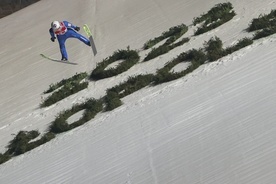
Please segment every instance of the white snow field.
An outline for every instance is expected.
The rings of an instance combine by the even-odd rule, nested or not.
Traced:
[[[217,61],[203,65],[191,74],[177,80],[152,87],[147,87],[124,98],[122,106],[112,111],[98,114],[95,118],[76,129],[60,134],[53,140],[29,152],[13,158],[0,166],[0,184],[7,184],[156,184],[276,184],[276,36],[272,35]],[[8,143],[21,130],[38,130],[42,133],[46,131],[50,124],[61,111],[85,100],[90,97],[98,98],[105,95],[105,90],[136,74],[153,73],[181,52],[200,47],[213,36],[218,36],[226,47],[232,45],[242,38],[253,35],[245,31],[252,19],[276,9],[276,0],[230,0],[237,15],[229,22],[207,33],[192,38],[189,43],[175,49],[153,60],[134,66],[126,72],[115,77],[89,83],[88,88],[47,108],[40,109],[42,94],[50,85],[84,71],[91,72],[98,63],[118,49],[141,49],[146,41],[158,36],[171,27],[181,24],[191,25],[193,18],[205,13],[216,4],[227,2],[222,0],[47,0],[41,1],[0,20],[0,149],[0,153],[4,152]],[[67,41],[67,49],[70,61],[79,63],[75,66],[48,61],[40,56],[41,53],[60,60],[58,43],[51,43],[48,31],[52,20],[67,20],[80,27],[85,23],[90,24],[99,54],[94,58],[91,49],[77,40],[72,39]],[[193,33],[193,26],[185,36]],[[144,56],[146,51],[141,51],[139,55]]]

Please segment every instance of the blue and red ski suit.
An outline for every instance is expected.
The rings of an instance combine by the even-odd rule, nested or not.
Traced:
[[[59,43],[60,51],[62,56],[62,60],[67,60],[68,58],[68,56],[65,45],[65,41],[69,38],[76,38],[78,39],[87,45],[90,46],[90,40],[80,34],[76,31],[77,27],[77,26],[74,25],[67,21],[63,21],[61,22],[60,23],[60,28],[57,30],[53,30],[53,28],[51,28],[50,27],[49,32],[51,36],[51,40],[54,41],[57,36],[57,38]]]

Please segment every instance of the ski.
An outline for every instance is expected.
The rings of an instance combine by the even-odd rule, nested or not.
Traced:
[[[86,23],[85,25],[84,23],[83,28],[85,32],[89,38],[91,45],[91,46],[94,56],[97,54],[97,51],[95,43],[91,32],[88,25]]]
[[[43,54],[40,54],[42,57],[51,61],[63,63],[75,65],[77,65],[77,63],[66,61],[55,59],[49,57]]]

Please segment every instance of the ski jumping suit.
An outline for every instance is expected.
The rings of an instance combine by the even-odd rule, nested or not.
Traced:
[[[60,50],[62,57],[62,61],[63,59],[67,60],[68,58],[68,57],[65,45],[65,41],[69,38],[76,38],[78,39],[87,45],[90,46],[90,41],[86,38],[80,34],[76,31],[77,26],[76,26],[72,24],[67,21],[62,21],[64,22],[60,22],[61,27],[58,30],[54,31],[52,27],[51,29],[50,27],[49,32],[51,36],[51,40],[54,41],[57,36],[57,38],[59,43]],[[55,36],[56,34],[56,37]]]

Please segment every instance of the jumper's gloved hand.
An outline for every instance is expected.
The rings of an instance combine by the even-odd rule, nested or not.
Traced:
[[[54,42],[55,42],[56,37],[55,39],[55,37],[51,37],[51,41]]]
[[[76,26],[75,30],[78,31],[80,30],[80,27]]]

